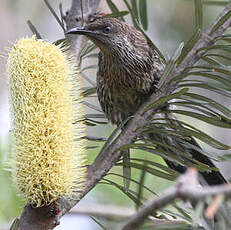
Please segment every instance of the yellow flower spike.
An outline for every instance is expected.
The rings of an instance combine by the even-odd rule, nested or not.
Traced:
[[[12,164],[13,179],[21,192],[28,200],[32,204],[37,207],[50,204],[62,196],[74,196],[74,191],[78,190],[83,191],[86,171],[86,154],[84,137],[85,126],[83,122],[84,118],[84,113],[82,104],[81,85],[78,75],[78,70],[74,60],[65,48],[58,47],[42,40],[37,40],[33,37],[19,40],[13,47],[9,54],[7,65],[7,70],[9,81],[9,95],[12,125],[13,143],[15,155]]]

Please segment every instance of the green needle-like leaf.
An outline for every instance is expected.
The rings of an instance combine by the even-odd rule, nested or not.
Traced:
[[[213,33],[214,32],[224,24],[226,20],[227,21],[231,16],[231,11],[228,12],[221,18],[220,19],[213,28],[214,29],[210,32]]]
[[[196,31],[188,41],[183,48],[181,54],[178,59],[177,62],[179,65],[182,61],[188,54],[192,49],[195,44],[199,39],[201,36],[201,30],[200,29],[196,30]]]
[[[196,30],[202,29],[203,23],[203,9],[202,0],[194,0],[195,14],[195,22]]]
[[[147,11],[147,1],[145,0],[139,0],[139,4],[140,20],[144,30],[147,30],[148,26]]]

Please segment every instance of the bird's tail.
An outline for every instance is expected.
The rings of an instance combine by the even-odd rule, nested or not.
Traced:
[[[185,138],[174,135],[174,130],[169,130],[169,135],[165,135],[158,133],[149,133],[148,138],[151,142],[162,143],[159,145],[157,144],[156,150],[160,149],[162,152],[165,151],[178,156],[181,160],[182,164],[179,164],[170,160],[166,158],[165,159],[166,164],[171,168],[175,170],[180,173],[184,173],[187,169],[187,162],[193,165],[195,162],[199,162],[205,165],[207,169],[206,171],[200,171],[199,174],[200,175],[199,180],[202,185],[217,185],[227,183],[227,181],[209,157],[204,154],[201,148],[194,138],[190,137]],[[164,113],[165,118],[169,118],[167,122],[172,121],[176,126],[182,126],[173,115],[168,113]]]
[[[207,182],[207,185],[217,185],[227,183],[227,181],[221,173],[218,168],[216,168],[215,164],[205,155],[200,152],[195,150],[196,149],[188,149],[185,151],[190,152],[190,154],[192,159],[197,161],[208,166],[211,170],[199,172],[200,177],[199,180],[202,185],[206,184]],[[171,168],[177,171],[178,172],[183,173],[186,171],[187,167],[183,165],[177,164],[169,160],[165,159],[166,164]],[[194,139],[191,139],[189,143],[192,144],[197,147],[200,148],[197,143]]]
[[[150,139],[151,137],[151,141],[163,143],[165,144],[163,145],[155,147],[158,152],[158,149],[162,151],[171,152],[172,154],[176,154],[181,160],[181,162],[185,162],[185,163],[189,162],[191,164],[195,164],[195,160],[207,166],[208,166],[206,171],[203,171],[199,172],[200,176],[199,180],[202,185],[217,185],[227,183],[227,181],[224,177],[219,170],[208,156],[204,155],[202,150],[198,143],[191,137],[189,141],[187,138],[187,141],[179,138],[172,138],[171,135],[166,136],[162,136],[159,134],[150,134],[149,137]],[[173,169],[180,173],[184,173],[187,169],[187,165],[177,163],[170,160],[166,158],[165,161],[168,166]],[[187,158],[182,155],[178,155],[178,151],[182,153],[187,156]],[[169,148],[165,147],[162,146],[169,146]],[[188,147],[191,146],[191,148]],[[172,150],[175,149],[175,151]]]

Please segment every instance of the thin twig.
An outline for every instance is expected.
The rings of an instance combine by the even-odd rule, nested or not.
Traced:
[[[124,207],[112,205],[98,204],[92,204],[90,205],[80,205],[73,207],[69,213],[69,214],[73,215],[90,215],[99,217],[107,219],[118,220],[126,220],[130,218],[134,215],[136,214],[136,212],[134,208],[128,207]],[[186,222],[180,218],[176,219],[161,219],[150,216],[149,218],[153,223],[158,224],[173,224]]]
[[[198,176],[195,169],[189,169],[184,175],[180,176],[173,186],[168,189],[165,194],[161,196],[150,201],[137,212],[121,230],[134,230],[144,223],[145,219],[150,215],[156,211],[164,207],[169,204],[175,200],[188,200],[193,202],[197,202],[200,200],[204,200],[206,197],[221,194],[227,198],[231,198],[231,186],[226,184],[226,185],[213,186],[203,187],[198,187],[199,184],[197,176]]]
[[[72,210],[71,208],[70,214],[75,214],[90,215],[107,218],[127,219],[134,215],[135,214],[135,210],[134,208],[126,207],[115,206],[111,205],[92,204],[90,205],[84,205],[86,206],[81,205],[75,206]]]

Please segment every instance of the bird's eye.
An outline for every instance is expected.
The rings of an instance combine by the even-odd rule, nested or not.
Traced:
[[[108,26],[104,28],[103,31],[105,33],[110,33],[111,32],[111,28],[112,27]]]

